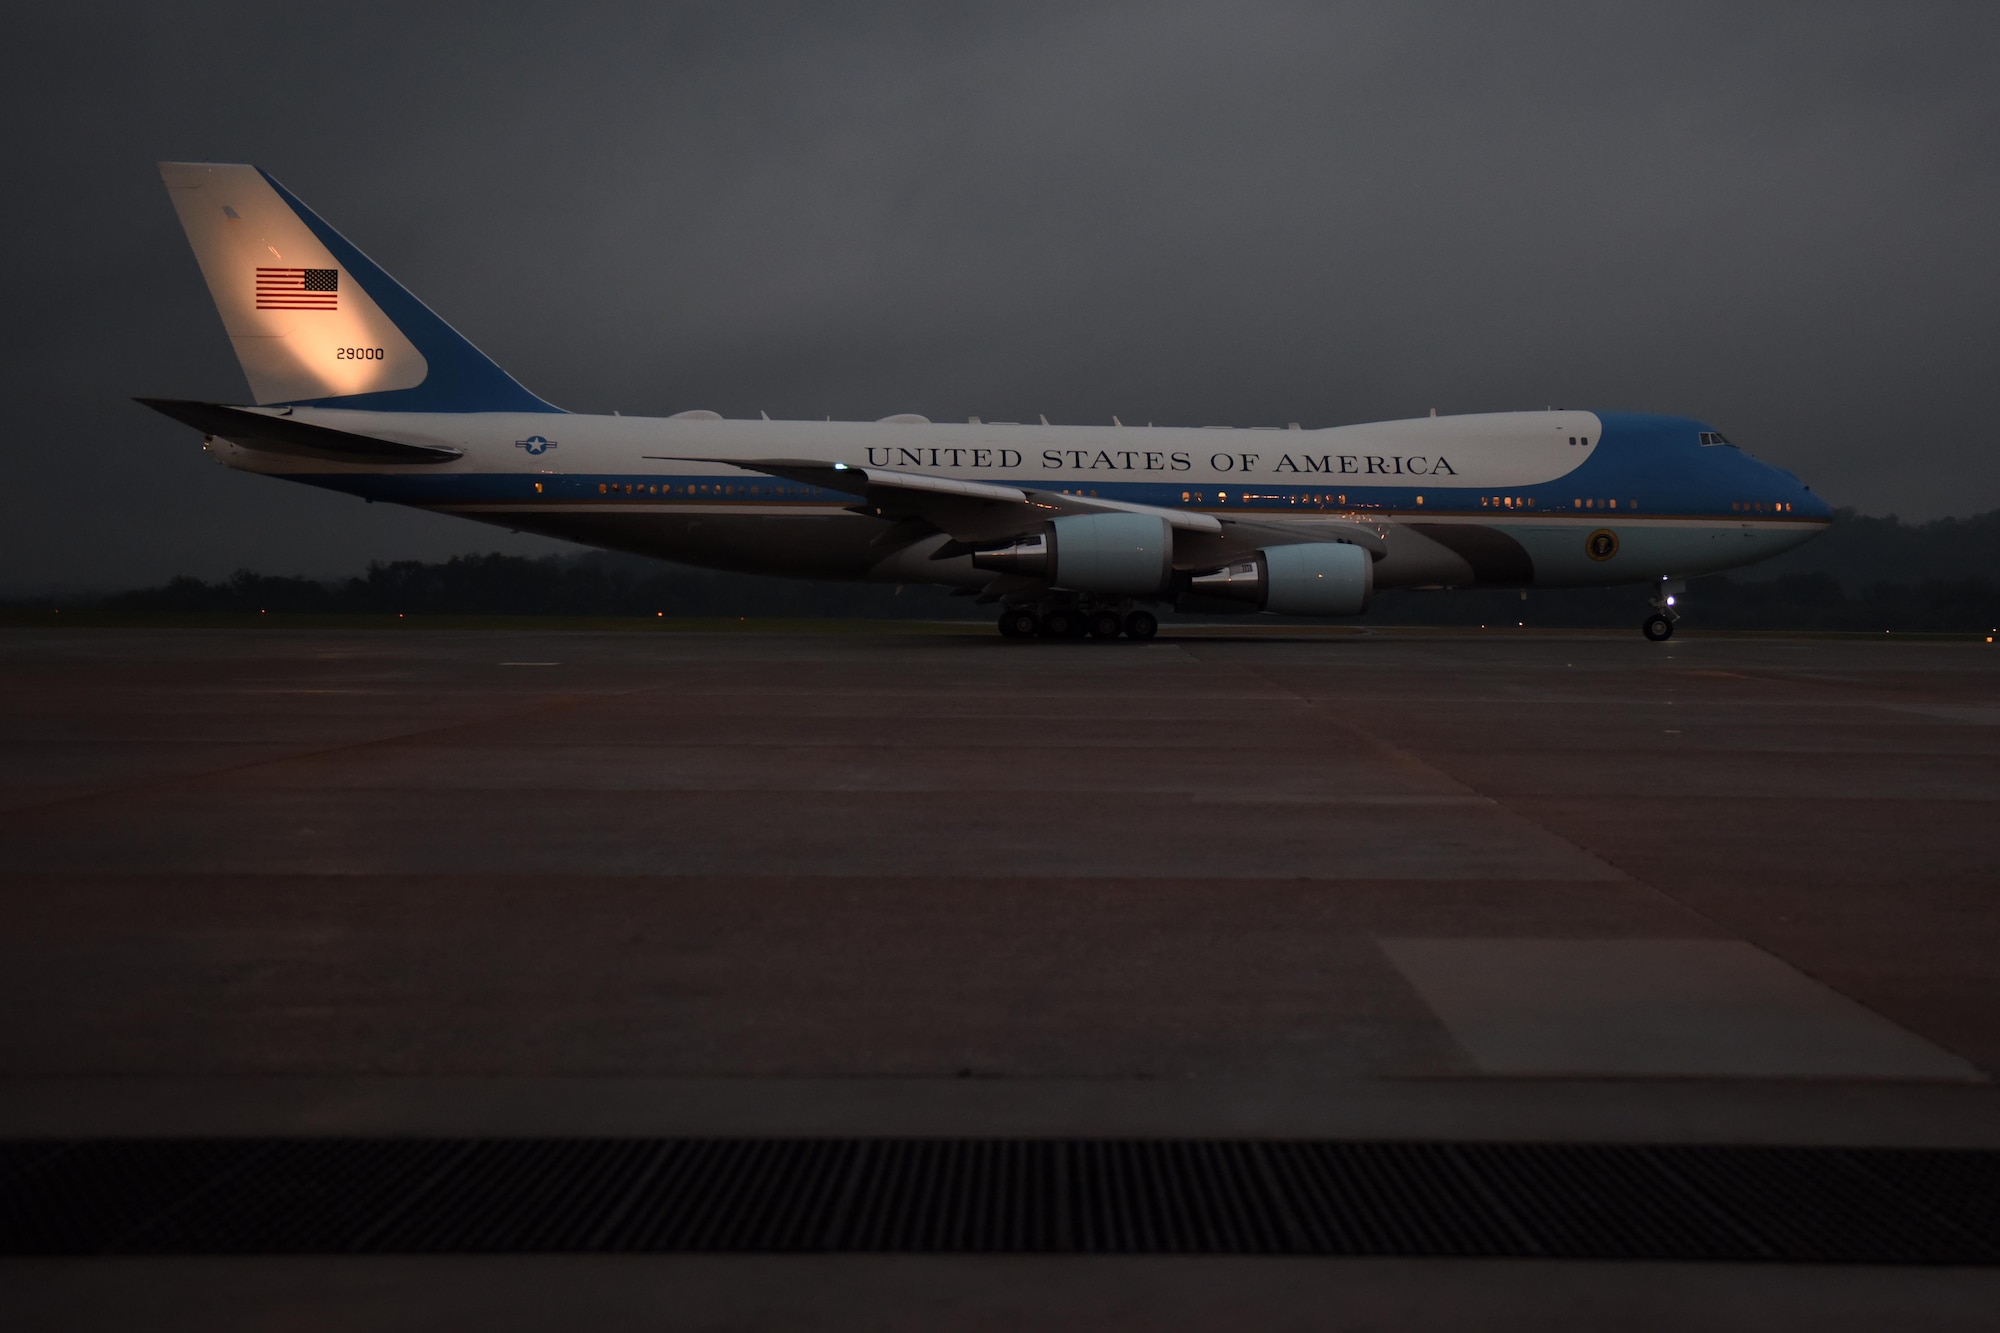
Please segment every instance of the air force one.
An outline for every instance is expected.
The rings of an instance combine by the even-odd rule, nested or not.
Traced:
[[[1684,578],[1746,564],[1801,544],[1829,523],[1831,509],[1790,473],[1755,461],[1706,424],[1679,417],[1580,410],[1463,415],[1313,429],[1066,426],[897,415],[870,422],[739,420],[696,409],[661,418],[569,414],[529,392],[271,177],[254,166],[165,162],[160,171],[248,380],[254,406],[153,398],[138,400],[205,434],[205,448],[227,466],[593,545],[705,566],[783,575],[946,585],[1000,607],[999,630],[1010,637],[1152,637],[1157,606],[1328,617],[1360,614],[1378,589],[1653,585],[1647,638],[1670,638]]]

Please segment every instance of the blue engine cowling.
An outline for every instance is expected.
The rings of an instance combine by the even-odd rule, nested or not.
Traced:
[[[1198,597],[1248,603],[1274,614],[1317,616],[1357,615],[1366,609],[1373,592],[1373,560],[1365,549],[1352,544],[1315,542],[1265,548],[1250,559],[1192,577],[1189,590]]]
[[[1147,514],[1106,513],[1057,517],[1046,524],[1042,531],[998,549],[976,552],[971,558],[975,568],[1047,579],[1052,586],[1072,591],[1113,596],[1148,596],[1165,590],[1172,577],[1173,541],[1171,526],[1162,518]]]

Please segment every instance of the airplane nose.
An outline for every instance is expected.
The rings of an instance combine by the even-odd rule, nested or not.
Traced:
[[[1796,510],[1801,515],[1822,521],[1831,521],[1833,517],[1833,508],[1830,504],[1801,484],[1799,488],[1801,497],[1795,502]]]
[[[1795,516],[1829,522],[1833,516],[1832,506],[1816,494],[1794,474],[1782,468],[1767,464],[1760,464],[1768,473],[1776,495],[1789,505],[1790,512]]]

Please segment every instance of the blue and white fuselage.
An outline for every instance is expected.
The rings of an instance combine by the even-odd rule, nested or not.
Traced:
[[[662,419],[563,413],[527,392],[290,195],[254,168],[167,163],[162,169],[258,401],[253,407],[146,400],[205,432],[207,449],[229,466],[594,545],[709,566],[801,576],[931,582],[978,590],[1019,616],[1125,618],[1154,602],[1315,614],[1357,611],[1376,588],[1561,587],[1674,581],[1763,559],[1805,541],[1830,521],[1830,508],[1791,474],[1752,459],[1706,424],[1688,418],[1574,410],[1434,417],[1307,430],[933,422],[909,415],[868,422],[738,420],[698,411]]]

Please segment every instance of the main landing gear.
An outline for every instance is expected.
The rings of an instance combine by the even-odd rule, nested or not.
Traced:
[[[1654,642],[1664,642],[1672,637],[1679,614],[1677,607],[1678,596],[1684,591],[1684,583],[1679,580],[1662,579],[1658,585],[1651,603],[1655,613],[1643,622],[1642,631],[1648,640]]]
[[[1011,606],[1004,609],[998,621],[1001,634],[1009,638],[1080,639],[1087,638],[1109,642],[1121,636],[1141,642],[1153,638],[1158,630],[1157,617],[1149,611],[1108,603],[1054,603]]]

